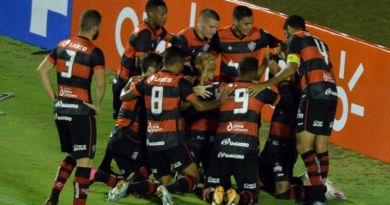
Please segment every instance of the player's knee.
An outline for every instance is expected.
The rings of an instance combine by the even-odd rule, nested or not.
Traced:
[[[277,194],[274,196],[278,199],[282,199],[286,200],[290,199],[290,190],[284,192],[283,193]]]

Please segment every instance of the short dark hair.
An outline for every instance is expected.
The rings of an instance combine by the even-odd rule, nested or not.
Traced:
[[[183,53],[180,50],[180,49],[175,46],[170,46],[172,47],[168,47],[164,52],[163,57],[163,62],[165,67],[168,67],[173,65],[178,62],[182,64],[184,64],[185,60],[184,57],[185,57]]]
[[[101,20],[101,15],[98,11],[93,9],[88,9],[90,10],[85,10],[82,14],[80,18],[80,30],[83,31],[90,31],[94,26],[98,26],[100,24]]]
[[[238,68],[240,75],[247,75],[252,73],[257,72],[259,63],[258,59],[254,57],[250,57],[249,56],[242,58],[239,63]]]
[[[233,11],[233,18],[239,21],[243,18],[245,17],[249,17],[253,16],[253,12],[252,11],[249,7],[240,5],[238,6],[236,6]]]
[[[163,7],[167,7],[166,3],[162,0],[148,0],[145,6],[145,10],[148,11],[149,11],[156,8],[161,6]]]
[[[292,15],[288,17],[285,22],[284,27],[287,28],[287,25],[294,28],[299,29],[305,29],[305,21],[301,16],[297,15]]]
[[[213,19],[217,21],[220,21],[220,17],[218,13],[215,10],[208,8],[204,9],[200,12],[200,17],[208,18]]]
[[[153,53],[149,53],[144,56],[143,57],[141,63],[141,69],[143,73],[146,73],[148,71],[149,67],[154,67],[156,70],[157,71],[161,69],[163,65],[162,64],[162,56],[158,55],[160,54]]]

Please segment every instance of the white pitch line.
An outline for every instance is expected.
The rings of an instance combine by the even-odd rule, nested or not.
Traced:
[[[359,116],[364,117],[364,107],[353,103],[351,103],[351,113],[355,114]]]
[[[349,90],[352,91],[357,82],[363,73],[364,72],[364,68],[362,63],[360,63],[360,64],[353,75],[348,84]]]

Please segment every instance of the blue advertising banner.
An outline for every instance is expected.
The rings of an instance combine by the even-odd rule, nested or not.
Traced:
[[[69,37],[70,33],[72,6],[73,0],[2,0],[0,4],[0,34],[4,35],[44,48],[53,48],[61,40]]]

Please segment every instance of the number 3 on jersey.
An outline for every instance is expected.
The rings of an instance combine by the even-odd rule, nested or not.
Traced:
[[[241,89],[236,89],[235,92],[234,97],[234,101],[237,103],[242,103],[242,106],[240,108],[236,108],[233,110],[234,114],[242,113],[242,114],[247,112],[248,110],[248,104],[249,98],[248,93],[246,88],[239,88]]]
[[[69,57],[68,61],[67,59],[65,65],[67,68],[68,69],[67,72],[61,72],[61,77],[67,78],[71,78],[72,74],[73,64],[75,59],[76,51],[70,50],[65,50],[67,54]]]
[[[151,95],[151,112],[154,114],[160,114],[162,113],[163,97],[163,87],[159,86],[156,86],[152,88]]]

